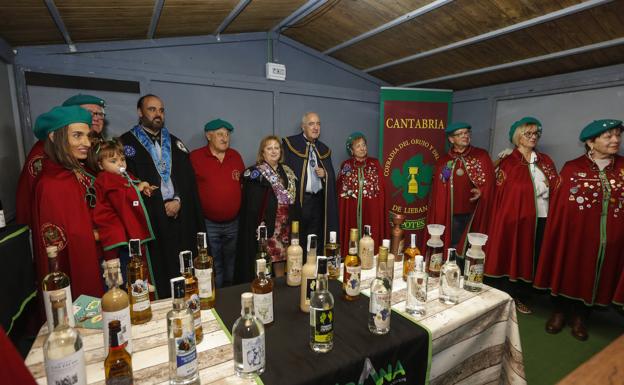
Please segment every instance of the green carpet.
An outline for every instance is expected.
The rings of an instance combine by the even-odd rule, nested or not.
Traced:
[[[550,316],[552,308],[548,295],[534,295],[530,304],[534,314],[528,315],[518,313],[518,320],[524,360],[525,369],[528,385],[550,385],[555,384],[573,370],[605,347],[624,332],[624,316],[611,307],[592,311],[587,324],[590,338],[584,342],[576,340],[570,333],[570,329],[567,325],[559,334],[553,335],[545,332],[545,324]]]

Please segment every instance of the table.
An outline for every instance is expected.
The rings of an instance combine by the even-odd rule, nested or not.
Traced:
[[[624,360],[621,359],[624,357],[624,336],[623,334],[606,347],[587,361],[570,373],[557,384],[560,385],[573,385],[596,384],[613,385],[622,384],[624,377]]]
[[[448,384],[484,384],[493,383],[526,384],[514,302],[507,294],[486,286],[481,293],[462,292],[459,304],[454,306],[445,305],[439,302],[437,286],[430,289],[426,316],[412,318],[430,331],[432,342],[432,357],[429,376],[431,385]],[[133,367],[135,375],[135,384],[166,384],[168,379],[168,356],[166,334],[166,313],[171,307],[171,299],[153,302],[153,319],[145,324],[132,327],[134,349],[133,356]],[[212,311],[202,311],[202,325],[204,329],[204,340],[197,346],[200,366],[201,384],[254,384],[254,380],[242,380],[234,374],[231,343]],[[104,384],[103,361],[105,357],[102,333],[98,330],[80,329],[85,347],[87,364],[87,379],[89,384]],[[26,364],[37,381],[42,384],[46,383],[43,362],[42,347],[47,330],[44,324],[26,359]],[[397,262],[395,266],[395,275],[392,300],[394,310],[405,313],[406,286],[402,279],[402,264]],[[363,289],[367,290],[374,275],[374,270],[363,271]]]

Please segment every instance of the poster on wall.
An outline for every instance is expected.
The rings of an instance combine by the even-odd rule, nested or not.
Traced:
[[[382,87],[380,95],[380,158],[386,189],[386,206],[390,212],[403,215],[405,219],[402,228],[408,233],[416,232],[419,244],[423,238],[432,179],[436,162],[445,151],[446,139],[444,131],[451,116],[452,90],[421,89]]]

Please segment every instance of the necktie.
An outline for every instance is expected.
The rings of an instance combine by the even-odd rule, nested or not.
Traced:
[[[315,146],[312,144],[310,144],[309,151],[309,158],[308,177],[311,183],[311,192],[316,193],[322,189],[322,184],[320,179],[316,173],[314,169],[318,166],[318,159],[317,161]]]

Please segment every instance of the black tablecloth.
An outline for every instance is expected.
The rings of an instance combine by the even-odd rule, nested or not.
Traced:
[[[330,290],[334,297],[334,349],[326,354],[314,353],[309,346],[309,314],[299,311],[299,287],[288,287],[282,277],[274,281],[274,324],[266,329],[266,369],[261,378],[266,385],[283,384],[341,384],[424,384],[430,359],[429,351],[430,337],[425,329],[393,311],[391,321],[391,331],[384,336],[373,335],[368,329],[368,297],[362,295],[358,301],[348,302],[342,298],[340,282],[330,281]],[[240,294],[251,289],[249,283],[222,289],[217,292],[216,310],[230,334],[235,321],[240,315]]]

